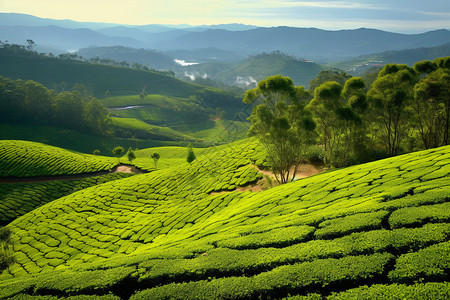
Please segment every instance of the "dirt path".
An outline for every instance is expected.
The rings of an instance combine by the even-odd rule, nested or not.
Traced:
[[[246,186],[236,188],[236,191],[247,191],[256,192],[261,191],[265,189],[279,185],[277,181],[275,176],[272,171],[268,170],[261,169],[254,165],[257,170],[264,175],[269,177],[271,182],[266,178],[261,179],[254,184]],[[309,177],[326,171],[326,168],[322,165],[304,164],[300,164],[297,171],[295,174],[295,180]],[[226,193],[229,191],[224,191],[220,192],[214,192],[210,194]],[[290,171],[293,172],[293,169]]]
[[[44,182],[66,180],[75,180],[104,175],[121,172],[124,173],[134,173],[139,174],[144,172],[138,168],[127,165],[120,165],[115,167],[109,171],[104,171],[89,173],[84,173],[71,175],[49,176],[24,177],[0,177],[0,183],[25,183]]]
[[[327,169],[322,165],[304,164],[300,164],[295,175],[294,181],[295,180],[296,180],[309,177],[323,172]],[[258,169],[259,172],[265,175],[269,176],[274,180],[276,181],[276,178],[272,171],[268,170],[261,169],[256,166],[253,166]],[[289,172],[293,173],[293,167]]]

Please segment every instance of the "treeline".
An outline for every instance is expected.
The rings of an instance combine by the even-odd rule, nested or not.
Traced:
[[[51,125],[91,133],[103,135],[111,134],[111,120],[107,110],[98,99],[94,98],[86,91],[82,85],[75,85],[71,91],[58,92],[48,89],[41,84],[34,81],[14,80],[0,76],[0,103],[2,110],[0,117],[0,122],[5,123],[35,124],[42,125]]]
[[[364,162],[384,157],[393,156],[403,153],[447,145],[449,143],[450,99],[450,56],[429,61],[418,62],[412,67],[396,64],[388,64],[379,72],[377,77],[370,87],[366,87],[364,80],[359,77],[348,78],[343,85],[335,81],[328,81],[321,84],[314,90],[314,96],[307,106],[313,114],[317,124],[317,131],[320,137],[320,142],[324,150],[324,160],[327,165],[343,166],[354,163]]]
[[[269,77],[259,82],[257,87],[246,92],[243,102],[257,104],[253,109],[250,118],[252,125],[248,134],[258,136],[266,148],[272,168],[280,183],[293,180],[298,166],[308,155],[320,156],[326,165],[338,167],[371,161],[400,154],[449,144],[450,102],[450,56],[429,61],[418,62],[412,67],[396,64],[387,64],[378,74],[375,80],[368,87],[362,77],[351,77],[343,72],[325,71],[312,81],[309,92],[303,86],[295,87],[291,78],[278,75]]]

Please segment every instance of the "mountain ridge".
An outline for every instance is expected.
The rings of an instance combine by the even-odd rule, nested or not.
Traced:
[[[52,24],[48,19],[44,19],[43,24],[58,26],[73,26],[77,24],[88,28],[100,35],[94,39],[88,35],[79,37],[78,43],[74,45],[74,35],[71,28],[65,28],[66,32],[65,36],[57,35],[40,27],[43,32],[35,33],[37,26],[27,26],[27,34],[19,36],[9,27],[2,27],[0,40],[7,40],[16,42],[20,39],[24,44],[27,39],[33,39],[39,48],[47,44],[58,45],[60,51],[75,50],[92,45],[98,46],[117,45],[164,50],[174,50],[183,49],[188,50],[211,47],[238,52],[248,55],[279,50],[285,53],[299,57],[303,57],[323,62],[373,53],[414,48],[438,46],[450,42],[450,31],[446,29],[435,30],[423,33],[413,34],[394,33],[375,29],[362,28],[331,31],[317,28],[302,28],[282,26],[278,27],[255,27],[245,25],[236,27],[244,30],[232,31],[233,25],[217,25],[181,28],[157,25],[127,26],[114,24],[80,23],[65,23],[60,20]],[[39,20],[33,19],[35,23],[26,22],[20,19],[14,23],[13,16],[8,18],[8,25],[35,24]],[[159,26],[159,30],[150,31],[155,26]],[[128,39],[116,36],[126,34]],[[5,26],[5,21],[1,21],[0,25]]]

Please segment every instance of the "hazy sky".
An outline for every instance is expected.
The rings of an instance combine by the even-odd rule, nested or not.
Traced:
[[[47,18],[128,24],[132,25],[155,24],[189,24],[193,25],[212,24],[241,23],[262,26],[277,26],[316,27],[324,29],[348,29],[364,27],[381,29],[397,32],[422,32],[441,28],[450,29],[450,0],[370,0],[336,1],[320,0],[316,1],[278,0],[0,0],[0,12],[8,12],[25,13]]]

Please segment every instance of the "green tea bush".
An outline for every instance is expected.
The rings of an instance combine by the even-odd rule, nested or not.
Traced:
[[[386,266],[393,258],[391,254],[377,254],[370,256],[351,256],[340,259],[329,259],[284,266],[250,277],[233,277],[214,279],[210,281],[203,281],[164,285],[159,287],[142,291],[132,296],[131,299],[226,299],[279,296],[289,292],[314,286],[324,287],[331,284],[337,284],[348,283],[375,277],[382,274]]]
[[[379,230],[367,232],[355,233],[348,236],[331,240],[318,240],[301,243],[282,248],[264,248],[244,250],[237,250],[218,248],[207,251],[206,256],[202,256],[192,259],[150,260],[139,265],[142,273],[140,277],[144,281],[160,282],[167,278],[179,282],[196,278],[202,279],[213,276],[239,275],[243,274],[250,275],[278,266],[289,263],[311,261],[318,259],[333,258],[340,258],[350,255],[356,255],[382,252],[393,249],[400,251],[407,251],[416,249],[421,246],[444,241],[450,232],[450,227],[445,224],[438,224],[434,226],[414,229],[400,229],[391,231],[385,230]],[[426,235],[428,231],[433,231],[433,235]]]
[[[323,300],[323,299],[322,295],[318,294],[310,294],[306,295],[302,295],[292,296],[284,298],[282,299],[285,300]]]
[[[217,245],[220,247],[224,247],[238,249],[245,249],[267,247],[280,247],[301,242],[309,238],[315,230],[315,227],[305,226],[290,226],[288,227],[278,228],[265,232],[246,235],[218,242]]]
[[[396,210],[392,214],[389,218],[389,222],[392,228],[398,228],[404,226],[409,226],[414,225],[421,224],[425,222],[448,222],[450,219],[450,201],[445,203],[432,205],[427,205],[415,207],[408,207]]]
[[[22,294],[19,294],[12,297],[8,299],[19,300],[55,300],[59,299],[68,300],[97,300],[95,299],[104,300],[120,300],[121,298],[112,294],[104,295],[80,295],[64,297],[52,296],[48,295],[46,296]]]
[[[392,281],[401,283],[405,282],[429,280],[444,280],[448,278],[448,273],[450,269],[450,242],[447,242],[436,244],[413,253],[408,253],[399,257],[396,262],[395,269],[389,273],[389,277]]]
[[[108,175],[97,176],[75,180],[54,181],[30,183],[12,183],[0,185],[0,224],[6,224],[12,221],[18,217],[56,199],[57,199],[83,189],[110,181],[124,178],[132,176],[134,174],[122,173],[113,173]]]
[[[334,293],[326,298],[332,300],[362,299],[371,300],[401,300],[405,299],[412,300],[421,300],[425,299],[442,300],[449,299],[450,295],[450,285],[448,282],[442,283],[428,282],[430,283],[421,283],[413,285],[402,285],[396,284],[386,285],[378,284],[370,286],[363,286],[339,293]]]
[[[358,231],[370,229],[376,229],[381,228],[381,224],[383,220],[389,213],[385,211],[377,211],[379,212],[357,214],[335,219],[328,220],[324,221],[319,224],[319,229],[315,233],[316,238],[322,239],[327,238],[332,238],[353,232]]]

